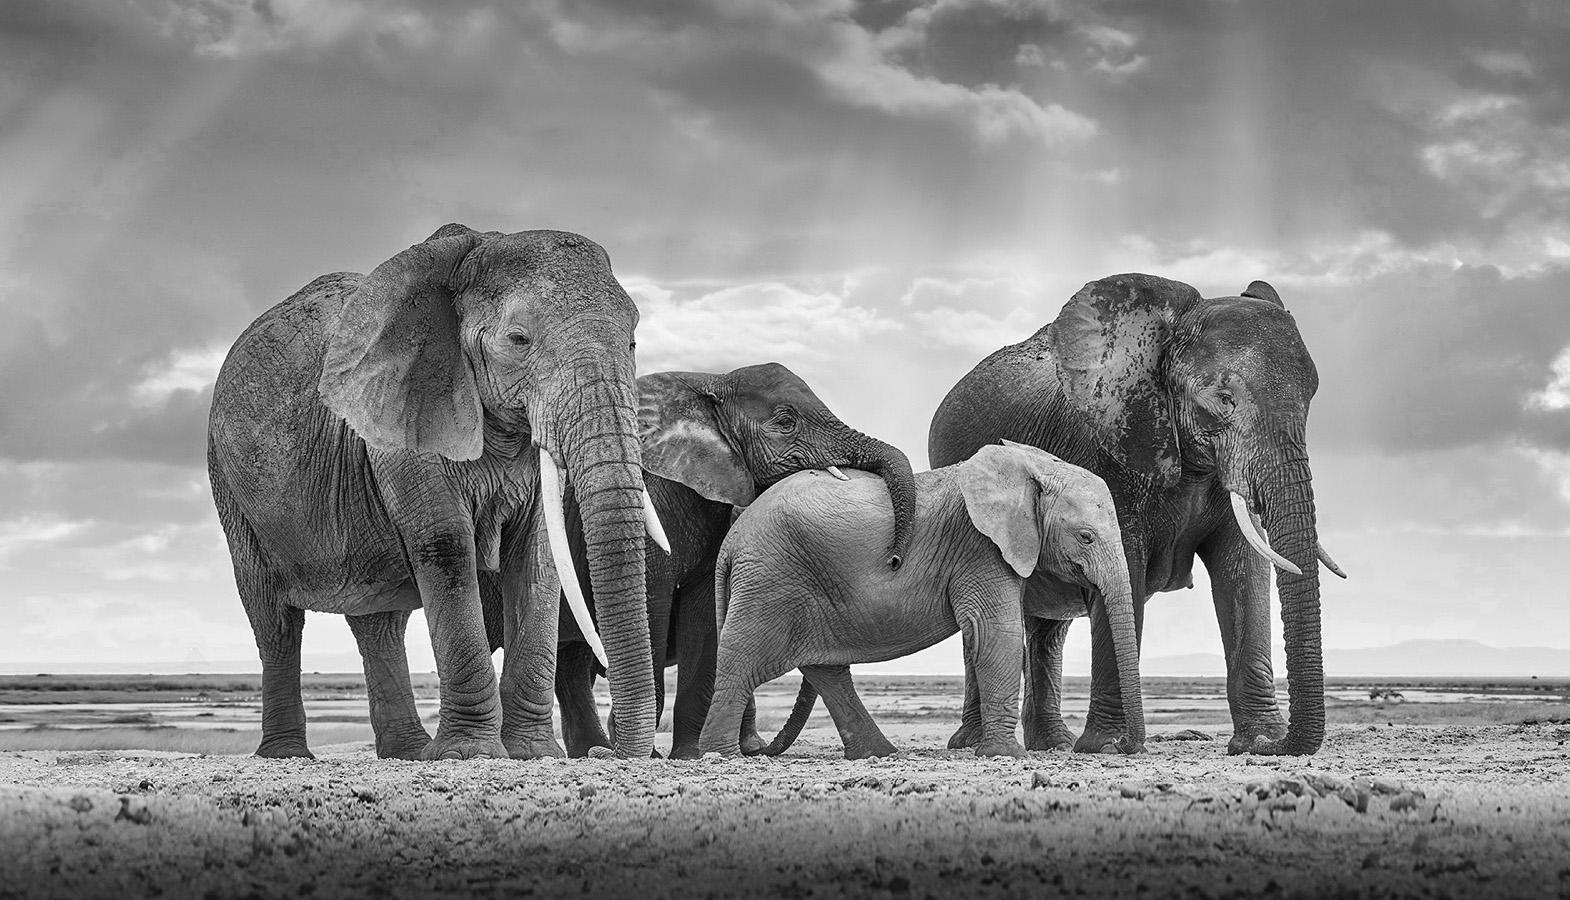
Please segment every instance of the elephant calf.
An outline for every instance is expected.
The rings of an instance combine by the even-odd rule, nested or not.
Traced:
[[[796,667],[824,698],[851,758],[889,755],[895,750],[873,722],[852,686],[848,665],[898,659],[962,631],[967,672],[978,683],[983,707],[983,736],[976,755],[1024,755],[1015,734],[1020,686],[1024,580],[1038,569],[1103,601],[1114,635],[1128,730],[1119,748],[1135,753],[1144,739],[1131,591],[1118,524],[1109,491],[1100,478],[1036,448],[1012,444],[987,446],[966,461],[916,476],[917,508],[905,565],[893,572],[885,563],[893,519],[889,497],[878,478],[857,471],[845,482],[814,470],[791,476],[762,494],[736,522],[721,549],[716,571],[717,616],[720,622],[715,695],[700,738],[700,750],[736,755],[743,712],[755,687]]]

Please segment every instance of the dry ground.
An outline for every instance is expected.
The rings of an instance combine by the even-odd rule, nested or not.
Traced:
[[[938,750],[954,723],[946,720],[891,722],[885,730],[906,752],[887,760],[844,762],[834,732],[814,726],[787,758],[725,761],[492,761],[417,763],[375,760],[362,743],[319,746],[316,762],[142,751],[0,751],[0,896],[562,896],[1138,896],[1570,896],[1570,725],[1335,725],[1322,753],[1304,760],[1224,756],[1224,734],[1213,741],[1152,741],[1150,754],[1131,758],[1038,753],[1025,760],[979,760],[965,752]]]

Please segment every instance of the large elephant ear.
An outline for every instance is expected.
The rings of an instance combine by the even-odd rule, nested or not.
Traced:
[[[439,454],[453,460],[473,460],[483,452],[483,416],[477,384],[460,340],[458,317],[453,303],[455,271],[483,236],[462,226],[447,225],[430,240],[410,247],[375,268],[345,299],[340,315],[331,326],[318,388],[327,407],[345,419],[364,440],[376,447]]]
[[[639,427],[645,470],[683,484],[710,500],[741,507],[750,504],[757,494],[753,474],[722,431],[716,408],[717,399],[711,389],[714,375],[685,372],[660,372],[639,377]]]
[[[1026,453],[1017,446],[986,445],[970,458],[955,466],[957,483],[963,496],[967,512],[975,527],[995,543],[1012,569],[1022,577],[1029,577],[1035,570],[1040,556],[1043,539],[1041,517],[1038,512],[1041,487],[1028,464]]]
[[[1047,339],[1059,366],[1059,375],[1070,404],[1090,427],[1101,447],[1123,467],[1160,487],[1171,487],[1180,476],[1181,462],[1174,419],[1161,368],[1163,355],[1179,318],[1201,300],[1198,293],[1187,284],[1144,274],[1123,274],[1088,283],[1073,296],[1047,330]]]
[[[1269,301],[1284,309],[1284,303],[1272,285],[1262,280],[1255,280],[1249,284],[1240,296]]]

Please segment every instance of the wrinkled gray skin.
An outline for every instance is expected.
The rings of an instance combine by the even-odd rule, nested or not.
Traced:
[[[538,445],[553,455],[580,497],[591,548],[587,569],[598,598],[613,700],[626,723],[617,752],[645,758],[653,747],[654,695],[645,604],[641,453],[636,434],[633,340],[638,311],[613,276],[604,250],[583,237],[561,232],[482,233],[451,224],[363,275],[325,275],[259,317],[235,343],[218,376],[209,425],[209,471],[218,512],[228,539],[238,586],[263,662],[263,737],[258,756],[309,757],[298,671],[304,609],[346,614],[363,656],[379,756],[407,758],[562,755],[550,723],[559,591],[540,514]],[[403,642],[408,613],[424,605],[441,683],[441,722],[432,740],[416,714]],[[500,693],[481,612],[480,579],[503,599],[506,653]]]
[[[1040,447],[1102,476],[1116,502],[1141,626],[1145,601],[1153,594],[1191,586],[1194,557],[1202,559],[1211,578],[1227,663],[1233,753],[1313,754],[1323,742],[1324,718],[1316,516],[1306,444],[1306,419],[1318,382],[1316,369],[1291,316],[1270,284],[1255,281],[1242,296],[1203,299],[1187,284],[1131,273],[1090,282],[1067,303],[1057,319],[1027,340],[992,353],[954,387],[934,415],[928,451],[934,467],[962,461],[984,445],[1005,438]],[[1060,716],[1061,651],[1069,620],[1085,613],[1075,598],[1058,596],[1051,585],[1034,579],[1027,589],[1048,614],[1028,621],[1024,724],[1027,748],[1066,747],[1072,738]],[[1247,544],[1230,508],[1229,491],[1238,493],[1261,519],[1273,548],[1303,572],[1278,572],[1290,691],[1290,726],[1284,723],[1276,702],[1269,641],[1269,564]],[[1090,711],[1075,750],[1094,752],[1115,740],[1124,727],[1110,630],[1093,615],[1093,687]],[[967,746],[983,738],[972,691],[968,691],[966,718],[950,746]]]
[[[857,472],[845,483],[818,471],[794,475],[767,491],[740,517],[722,546],[715,578],[720,628],[715,697],[700,738],[701,751],[736,755],[742,716],[755,687],[794,668],[802,668],[807,709],[812,689],[822,694],[844,742],[846,758],[890,755],[895,750],[873,722],[853,689],[848,665],[897,659],[962,632],[967,675],[979,684],[982,722],[977,755],[1024,755],[1015,733],[1018,715],[1023,584],[1028,577],[1055,580],[1068,592],[1103,596],[1117,648],[1128,735],[1120,750],[1137,752],[1144,739],[1132,599],[1113,501],[1101,479],[1035,448],[993,445],[963,463],[917,475],[917,507],[908,562],[896,573],[879,564],[892,518],[886,495],[869,475]],[[787,731],[798,730],[806,711],[800,701]]]
[[[832,412],[801,378],[779,363],[765,363],[723,373],[667,372],[641,375],[638,423],[644,450],[645,482],[673,551],[669,556],[651,542],[647,543],[648,611],[655,669],[656,715],[663,709],[664,666],[679,665],[672,726],[672,758],[697,758],[698,739],[712,696],[715,658],[714,563],[736,508],[745,505],[774,483],[799,471],[837,466],[870,470],[884,479],[899,521],[889,551],[892,556],[904,555],[915,504],[914,478],[908,459],[896,448],[849,427]],[[585,756],[592,747],[611,745],[598,720],[592,690],[597,665],[574,620],[563,609],[555,689],[561,706],[562,734],[569,756]],[[569,534],[583,573],[584,546],[575,523],[576,506],[568,501]],[[597,604],[587,579],[583,586],[592,611]],[[749,727],[748,746],[761,748],[763,743]]]

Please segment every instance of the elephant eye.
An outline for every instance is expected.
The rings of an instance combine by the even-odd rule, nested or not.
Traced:
[[[1096,540],[1096,536],[1094,532],[1089,530],[1084,530],[1078,533],[1078,537],[1080,543],[1087,545],[1093,544]]]
[[[637,343],[634,339],[634,341],[629,342],[629,351],[635,351],[637,347]]]
[[[778,408],[767,424],[778,430],[787,431],[793,430],[797,424],[797,417],[794,411],[785,407]]]
[[[515,332],[508,335],[508,338],[515,346],[527,348],[532,344],[532,339],[530,335],[524,332]]]

